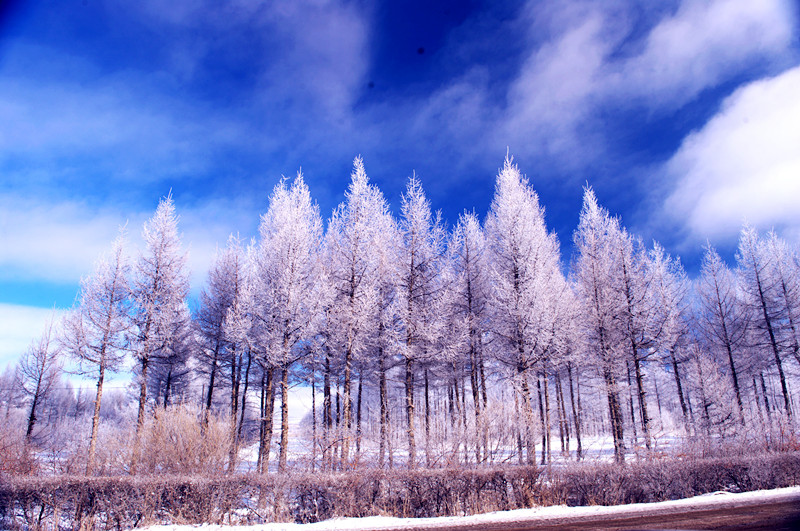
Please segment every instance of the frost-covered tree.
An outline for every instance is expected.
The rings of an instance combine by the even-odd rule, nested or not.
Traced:
[[[93,275],[82,280],[78,303],[65,319],[61,343],[66,353],[77,360],[79,372],[96,377],[96,391],[86,473],[92,474],[95,457],[105,376],[107,372],[120,370],[127,354],[132,322],[129,317],[130,303],[129,274],[130,270],[123,248],[124,241],[122,233],[113,243],[110,255],[102,257],[97,264]]]
[[[448,242],[448,263],[452,269],[452,278],[449,295],[451,326],[450,340],[461,353],[463,361],[469,368],[469,373],[475,421],[476,460],[480,461],[486,457],[487,433],[481,416],[488,402],[484,361],[483,336],[487,330],[488,306],[487,300],[490,290],[484,231],[474,213],[461,214]],[[482,444],[484,453],[480,454]]]
[[[771,275],[778,288],[778,296],[776,302],[780,314],[783,320],[780,338],[783,350],[790,352],[799,365],[800,363],[800,257],[795,249],[793,249],[772,230],[764,243],[765,252],[769,254],[771,263]]]
[[[544,212],[537,195],[511,158],[507,157],[497,177],[494,196],[486,221],[486,243],[489,255],[489,272],[492,288],[489,300],[494,341],[493,349],[498,360],[512,370],[515,385],[519,391],[525,421],[527,457],[531,464],[535,458],[535,450],[532,434],[532,409],[529,388],[529,370],[544,360],[555,345],[555,328],[558,315],[557,309],[566,284],[560,269],[559,245],[555,235],[547,232],[544,219]]]
[[[658,262],[664,259],[659,247],[649,257],[640,241],[621,229],[617,236],[618,268],[608,272],[613,276],[608,279],[610,284],[620,291],[620,296],[623,302],[622,308],[623,330],[628,360],[633,365],[641,425],[646,447],[651,449],[650,416],[647,407],[647,402],[642,364],[655,352],[659,338],[664,330],[664,315],[660,310],[658,298],[654,296],[653,276],[654,270],[664,266]],[[631,404],[631,417],[635,432],[634,408]]]
[[[403,336],[402,354],[404,363],[404,378],[408,449],[409,453],[408,468],[416,467],[415,405],[414,398],[416,364],[428,361],[433,354],[432,347],[436,342],[442,315],[440,311],[443,292],[440,276],[445,247],[445,232],[440,214],[432,214],[430,205],[416,176],[411,176],[402,199],[399,227],[402,242],[399,253],[399,267],[398,305]],[[427,387],[428,371],[424,375]]]
[[[330,220],[325,242],[326,272],[332,298],[328,315],[328,347],[340,352],[343,374],[342,420],[344,429],[342,436],[341,457],[342,463],[347,463],[350,455],[353,422],[352,399],[353,376],[356,366],[363,367],[367,355],[375,340],[375,331],[384,332],[378,320],[382,306],[381,295],[381,274],[391,275],[391,271],[385,270],[388,250],[386,244],[393,236],[394,228],[385,199],[376,186],[370,184],[361,157],[356,157],[350,182],[344,201],[335,209]],[[362,376],[359,370],[359,389],[361,388]]]
[[[182,251],[178,227],[178,220],[172,198],[170,194],[160,201],[153,217],[145,223],[143,231],[144,248],[135,264],[131,284],[133,304],[133,317],[136,328],[133,349],[139,386],[139,394],[135,448],[130,471],[135,471],[139,443],[145,419],[145,409],[148,391],[148,371],[153,363],[157,363],[160,357],[168,357],[177,346],[176,332],[181,331],[187,317],[186,302],[189,286],[186,264],[186,254]]]
[[[299,173],[290,186],[284,178],[273,191],[267,213],[263,215],[259,229],[260,243],[257,253],[254,293],[254,316],[261,326],[262,333],[259,339],[269,362],[279,368],[281,373],[281,437],[279,460],[279,470],[284,471],[287,466],[289,435],[288,403],[289,375],[292,366],[305,352],[297,345],[315,329],[320,303],[317,282],[319,275],[319,254],[321,245],[322,225],[318,207],[312,200],[302,175]]]
[[[702,262],[700,274],[696,282],[697,296],[697,307],[695,313],[695,321],[698,331],[709,349],[723,353],[727,363],[737,405],[740,422],[744,423],[743,391],[740,382],[742,367],[742,358],[745,354],[748,330],[748,312],[739,299],[736,279],[714,248],[708,245]]]
[[[767,246],[760,240],[754,227],[745,226],[741,231],[738,251],[736,256],[737,262],[737,273],[744,296],[744,302],[750,309],[755,341],[762,351],[768,351],[773,357],[780,381],[784,402],[784,411],[790,419],[792,415],[791,404],[786,375],[782,364],[780,338],[782,334],[782,326],[785,316],[780,279],[774,275],[775,268],[774,259]]]
[[[649,267],[652,277],[651,282],[657,315],[656,319],[662,328],[657,336],[657,345],[662,354],[662,360],[671,366],[681,411],[685,422],[689,419],[684,386],[681,377],[680,365],[685,362],[685,353],[692,319],[690,303],[691,282],[685,272],[679,259],[670,257],[657,243],[651,252]]]
[[[598,205],[597,199],[592,189],[587,187],[584,193],[583,205],[574,238],[576,257],[574,264],[574,275],[576,291],[581,309],[581,323],[591,363],[597,368],[603,379],[608,402],[610,421],[615,450],[615,461],[624,462],[624,431],[618,384],[619,376],[620,354],[624,352],[623,315],[625,302],[620,296],[620,289],[611,282],[618,277],[620,255],[619,248],[624,242],[624,235],[617,219],[611,217],[607,211]]]
[[[244,408],[252,358],[250,349],[252,292],[247,256],[238,237],[231,236],[225,249],[218,251],[208,275],[207,285],[200,295],[201,304],[196,316],[196,323],[200,333],[200,369],[208,379],[204,403],[203,425],[207,425],[216,389],[229,386],[231,434],[231,468],[234,464],[239,437],[244,417]]]
[[[33,437],[35,426],[38,420],[38,415],[43,404],[59,381],[61,368],[61,351],[56,339],[55,318],[53,314],[48,320],[42,334],[38,340],[31,343],[18,364],[18,376],[20,385],[25,397],[29,401],[25,439],[29,445]]]

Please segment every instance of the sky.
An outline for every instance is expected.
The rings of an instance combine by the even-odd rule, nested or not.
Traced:
[[[0,368],[16,359],[41,331],[48,316],[72,306],[80,282],[124,225],[135,248],[144,221],[152,215],[160,198],[172,192],[192,272],[193,294],[200,290],[215,250],[233,233],[252,238],[276,182],[301,170],[325,219],[343,198],[355,156],[362,155],[369,178],[378,185],[397,212],[408,177],[416,173],[432,203],[452,225],[465,209],[484,216],[492,199],[495,177],[508,151],[539,194],[549,227],[559,235],[564,261],[568,263],[585,184],[592,185],[601,203],[647,242],[657,240],[696,273],[706,240],[731,259],[743,221],[765,230],[773,228],[795,245],[800,243],[800,13],[797,1],[760,0],[606,1],[430,1],[376,2],[325,0],[137,1],[66,0],[59,2],[0,0]]]

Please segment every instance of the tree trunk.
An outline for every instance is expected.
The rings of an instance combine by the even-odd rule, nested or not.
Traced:
[[[475,453],[476,463],[482,462],[481,453],[481,438],[482,424],[479,391],[477,360],[473,349],[471,349],[470,360],[470,381],[473,403],[475,422]]]
[[[205,399],[205,408],[202,423],[202,430],[204,431],[208,424],[211,406],[212,404],[217,368],[219,348],[219,341],[216,341],[213,353],[212,363],[209,378],[208,390]]]
[[[772,421],[771,416],[771,410],[767,391],[763,374],[763,372],[759,373],[761,385],[762,392],[762,396],[765,404],[765,409],[767,413],[768,420],[771,426]]]
[[[555,374],[555,378],[557,398],[557,408],[559,416],[559,432],[561,440],[561,447],[562,455],[569,457],[570,436],[568,418],[564,398],[563,390],[560,377],[560,373],[556,370]]]
[[[315,370],[312,362],[312,378],[311,382],[312,390],[312,448],[311,467],[311,471],[314,472],[317,452],[318,448],[317,427],[316,393]]]
[[[288,398],[288,382],[289,368],[288,363],[284,363],[281,369],[282,374],[281,383],[281,435],[279,461],[279,472],[285,472],[287,467],[289,436]]]
[[[431,418],[430,413],[430,401],[429,378],[428,368],[426,367],[424,370],[425,416],[425,443],[426,465],[429,469],[431,466],[430,441],[430,422]]]
[[[260,440],[258,462],[258,469],[260,473],[267,473],[269,468],[269,462],[273,429],[274,397],[274,367],[268,367],[262,375],[262,391]]]
[[[545,415],[546,441],[547,445],[546,452],[548,465],[552,462],[551,441],[551,424],[550,415],[549,392],[549,386],[547,373],[543,371],[542,375],[544,391],[545,405]]]
[[[541,381],[541,375],[537,374],[536,382],[537,382],[538,399],[540,419],[542,443],[541,458],[541,465],[545,465],[547,461],[547,435],[545,413],[545,409]]]
[[[349,343],[349,338],[345,354],[344,367],[343,404],[342,402],[343,412],[343,432],[341,452],[341,460],[343,468],[348,465],[352,422],[351,399],[352,360],[352,347]]]
[[[88,455],[86,471],[87,476],[92,474],[94,468],[95,460],[96,445],[99,429],[99,421],[103,388],[105,368],[105,362],[100,362],[96,396],[94,407],[94,411],[92,419],[92,427],[89,451]],[[105,345],[101,353],[101,360],[105,360]]]
[[[790,399],[786,382],[785,375],[783,370],[775,335],[773,328],[772,319],[769,315],[766,303],[766,300],[761,283],[760,276],[756,270],[756,279],[759,295],[759,300],[765,324],[767,328],[769,340],[778,370],[784,401],[784,410],[791,421],[792,413]]]
[[[521,425],[523,421],[520,414],[519,399],[520,392],[514,385],[514,399],[515,405],[516,427],[516,434],[518,454],[518,460],[521,466],[524,462],[524,450],[522,436],[522,430]]]
[[[387,450],[388,434],[388,394],[387,385],[386,364],[382,347],[379,347],[378,356],[379,354],[379,376],[380,426],[379,459],[379,469],[383,469],[385,456]]]
[[[646,395],[643,372],[641,368],[641,360],[636,356],[633,361],[638,393],[638,398],[640,413],[640,418],[642,425],[646,449],[651,450],[650,419],[647,409]]]
[[[333,459],[331,456],[331,434],[333,425],[332,412],[331,381],[330,352],[326,345],[325,354],[323,378],[323,446],[322,453],[323,465],[330,471],[333,467]]]
[[[625,458],[624,431],[622,423],[622,413],[616,388],[617,386],[615,378],[611,372],[610,368],[606,367],[603,369],[606,386],[609,409],[609,418],[611,425],[612,436],[614,441],[615,462],[620,463],[624,462]]]
[[[363,378],[363,372],[360,371],[358,380],[357,401],[357,410],[356,414],[357,418],[356,433],[356,455],[360,455],[361,448],[362,428],[362,400]]]
[[[252,352],[247,352],[247,364],[244,379],[244,384],[241,401],[241,412],[237,434],[237,450],[239,443],[242,439],[243,426],[245,419],[248,389],[249,387],[250,375],[249,377],[252,361]]]
[[[672,347],[669,351],[675,380],[677,389],[677,392],[684,420],[685,426],[688,428],[687,424],[689,419],[688,414],[686,400],[685,402],[681,381],[679,374],[678,365],[674,350]]]
[[[630,409],[631,423],[633,434],[633,445],[635,450],[638,443],[638,439],[636,423],[635,416],[635,410],[633,396],[633,387],[631,379],[630,365],[626,360],[627,379],[629,394],[629,405]]]
[[[582,452],[581,427],[581,417],[582,412],[576,411],[575,394],[573,387],[572,370],[571,363],[568,363],[567,366],[569,383],[570,397],[577,444],[576,459],[579,460],[583,457]],[[580,402],[579,398],[578,402]],[[577,373],[576,378],[577,380]]]
[[[130,472],[132,475],[136,473],[136,467],[140,451],[142,431],[144,427],[145,406],[147,397],[147,373],[149,358],[146,354],[141,360],[141,373],[140,392],[137,419],[133,452],[130,468]]]
[[[405,381],[406,403],[407,428],[408,450],[408,468],[413,470],[416,466],[416,449],[414,427],[414,403],[413,390],[414,384],[413,380],[412,361],[410,357],[405,357]]]

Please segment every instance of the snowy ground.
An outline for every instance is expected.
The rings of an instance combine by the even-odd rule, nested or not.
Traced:
[[[253,526],[219,526],[215,525],[187,526],[170,525],[148,527],[148,531],[185,531],[192,530],[215,531],[274,531],[357,530],[399,530],[411,528],[418,529],[444,529],[456,526],[478,529],[485,527],[500,527],[504,524],[526,522],[538,525],[579,523],[583,521],[605,516],[620,517],[640,517],[675,512],[731,508],[756,504],[796,502],[800,508],[800,486],[779,489],[741,493],[718,492],[687,499],[653,503],[612,506],[571,507],[561,506],[542,507],[459,517],[424,518],[418,519],[383,517],[353,518],[339,518],[311,524],[277,523]]]

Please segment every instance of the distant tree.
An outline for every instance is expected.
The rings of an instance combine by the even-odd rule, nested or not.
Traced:
[[[7,426],[10,426],[9,422],[12,408],[16,408],[21,405],[23,398],[23,393],[20,385],[19,370],[19,366],[8,365],[0,376],[0,406],[4,410],[3,415]]]
[[[96,376],[96,392],[86,473],[91,475],[94,466],[104,382],[107,371],[120,370],[128,351],[129,335],[132,324],[129,317],[130,303],[129,277],[130,269],[123,251],[124,236],[120,235],[113,243],[110,255],[99,259],[93,275],[82,280],[78,303],[65,319],[61,343],[66,353],[77,359],[79,372]]]
[[[315,328],[319,305],[317,283],[319,272],[318,255],[321,247],[322,223],[317,205],[313,201],[301,173],[289,187],[284,179],[274,188],[267,213],[263,216],[259,230],[261,241],[256,257],[255,300],[254,316],[263,326],[264,351],[269,361],[281,370],[281,438],[278,470],[285,471],[287,466],[289,435],[288,408],[289,375],[292,365],[306,352],[297,347],[299,342],[309,336]]]
[[[144,224],[143,235],[145,246],[134,268],[131,285],[133,304],[133,319],[136,327],[133,348],[140,391],[139,395],[135,446],[131,464],[131,473],[135,472],[141,434],[144,425],[148,386],[148,370],[159,356],[167,357],[176,350],[178,338],[174,334],[182,332],[187,315],[185,303],[189,287],[186,265],[186,255],[182,250],[173,200],[170,194],[161,200],[153,217]]]
[[[51,315],[40,338],[32,343],[23,356],[18,365],[18,374],[20,386],[29,402],[27,425],[25,437],[27,445],[31,443],[34,433],[34,428],[37,422],[39,412],[44,402],[52,392],[59,381],[61,368],[60,349],[57,343],[54,327],[55,316]]]

